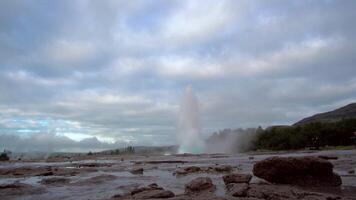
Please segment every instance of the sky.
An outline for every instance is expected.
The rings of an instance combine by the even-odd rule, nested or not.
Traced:
[[[63,0],[59,1],[41,0],[1,0],[0,5],[0,149],[5,148],[15,151],[86,151],[90,149],[105,149],[135,145],[176,145],[176,130],[179,107],[185,88],[191,85],[199,101],[202,131],[205,138],[215,131],[225,128],[251,127],[290,124],[315,113],[328,111],[356,101],[356,25],[356,1],[350,0],[290,0],[218,0],[136,0],[132,1],[118,0],[89,1],[85,0]]]

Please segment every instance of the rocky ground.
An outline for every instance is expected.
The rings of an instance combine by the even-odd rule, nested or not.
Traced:
[[[356,150],[347,151],[323,151],[247,154],[225,155],[226,154],[192,155],[188,154],[159,156],[134,156],[90,157],[85,160],[47,162],[43,161],[21,162],[0,162],[0,199],[135,199],[270,199],[356,199]]]

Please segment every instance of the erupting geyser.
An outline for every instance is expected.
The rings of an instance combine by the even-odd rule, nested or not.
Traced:
[[[201,137],[201,132],[199,112],[199,107],[197,98],[194,94],[191,86],[188,86],[185,91],[182,102],[180,108],[178,127],[177,134],[177,139],[180,145],[179,149],[179,153],[202,153],[204,144],[203,140]]]

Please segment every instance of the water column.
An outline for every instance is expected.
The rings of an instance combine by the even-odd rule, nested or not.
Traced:
[[[204,145],[204,141],[201,135],[200,115],[199,110],[199,105],[198,100],[195,95],[191,86],[188,86],[185,90],[182,101],[180,106],[179,115],[178,127],[177,134],[177,140],[179,145],[180,145],[179,149],[179,153],[203,153]]]

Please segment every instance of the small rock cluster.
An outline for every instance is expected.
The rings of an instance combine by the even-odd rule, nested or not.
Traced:
[[[166,190],[161,187],[160,187],[155,183],[149,185],[144,187],[140,187],[133,190],[129,193],[122,195],[118,194],[113,196],[112,199],[153,199],[170,198],[175,196],[175,195],[172,191]]]
[[[243,174],[233,173],[235,174],[231,174],[223,176],[224,183],[225,183],[228,194],[229,195],[236,197],[243,197],[247,196],[247,192],[249,188],[249,184],[252,178],[252,175],[248,174]]]
[[[215,166],[205,167],[191,166],[183,168],[181,168],[177,170],[172,174],[177,175],[186,175],[194,173],[215,173],[213,172],[220,173],[228,173],[232,171],[233,169],[233,167],[229,165],[219,165]]]

